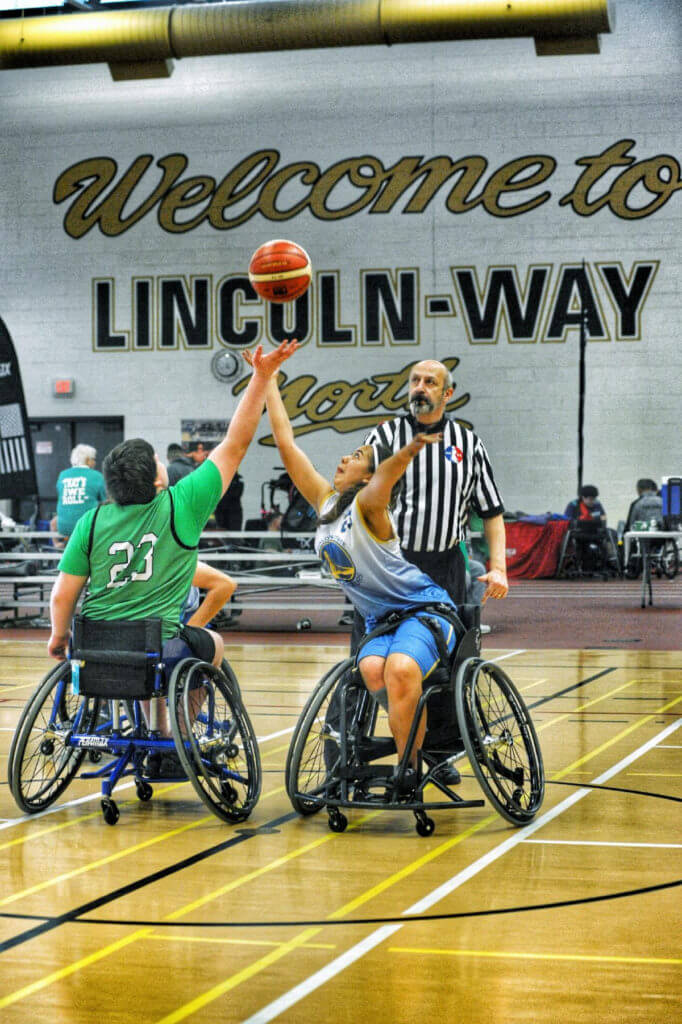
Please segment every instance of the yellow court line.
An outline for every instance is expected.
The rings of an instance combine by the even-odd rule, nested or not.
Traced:
[[[659,714],[663,713],[682,701],[682,694],[656,711],[633,723],[615,736],[603,743],[592,752],[578,759],[552,777],[558,779],[571,772],[600,754],[642,726],[654,720]]]
[[[157,1024],[175,1024],[262,971],[294,949],[298,948],[319,932],[322,927],[316,927],[305,931],[277,950],[273,951],[163,1019]],[[117,951],[121,946],[122,942],[115,942],[103,948],[95,954],[33,983],[0,1000],[0,1009],[17,1001],[80,969]],[[635,723],[591,753],[568,766],[554,777],[558,778],[568,773],[682,700],[682,696]],[[329,920],[342,916],[342,912],[366,902],[379,892],[389,887],[389,879],[364,894],[328,916]],[[212,894],[213,898],[242,884],[246,881],[266,872],[268,865],[236,880]],[[300,851],[294,851],[272,863],[276,866],[292,859],[307,849],[338,837],[334,833],[316,840]],[[208,896],[164,917],[164,921],[176,919],[208,901]],[[496,819],[498,815],[494,814],[467,830],[466,835],[473,835]],[[464,833],[447,841],[436,849],[442,853],[464,839]],[[125,945],[144,937],[152,931],[152,927],[145,927],[127,938]],[[375,817],[381,811],[376,811],[349,825],[349,829],[356,828],[371,817]],[[403,869],[394,876],[396,881],[406,876],[407,869]],[[425,863],[437,854],[434,850],[432,856],[419,857],[419,863]]]
[[[144,926],[128,936],[125,941],[118,940],[103,947],[98,951],[50,974],[0,999],[0,1010],[68,976],[81,969],[118,951],[122,945],[128,945],[151,934],[153,930],[153,926]],[[280,865],[321,844],[339,838],[335,833],[329,833],[304,847],[276,859],[271,866],[267,865],[235,880],[210,895],[215,898]],[[285,946],[272,952],[254,965],[262,964],[259,971],[274,962],[296,945],[301,945],[295,939]],[[195,901],[164,917],[163,921],[174,920],[208,902],[207,898]],[[349,830],[356,828],[380,812],[376,811],[349,825]],[[303,933],[306,937],[301,940],[303,944],[320,931],[319,927]],[[252,972],[245,975],[241,980],[247,980]]]
[[[156,1024],[175,1024],[189,1016],[217,999],[279,960],[292,951],[306,945],[308,939],[314,937],[322,928],[310,928],[296,936],[284,945],[261,958],[207,991],[191,1002],[159,1020]]]
[[[578,706],[570,712],[563,713],[555,718],[541,724],[536,727],[536,731],[539,732],[551,726],[555,725],[576,714],[609,698],[615,694],[633,685],[637,680],[631,680],[619,686],[600,696],[594,698]]]
[[[167,933],[156,932],[145,936],[141,936],[141,939],[154,941],[165,942],[216,944],[242,946],[253,946],[278,948],[285,944],[283,941],[236,939],[222,938],[215,936],[207,937],[203,936],[171,935]],[[305,948],[332,950],[337,948],[335,944],[327,943],[307,943]]]
[[[0,697],[4,697],[6,694],[11,693],[17,690],[24,689],[28,687],[36,688],[35,680],[34,680],[25,684],[19,684],[14,686],[8,687],[2,687],[0,690]]]
[[[550,954],[522,952],[508,952],[468,950],[455,950],[424,948],[398,947],[389,947],[388,952],[416,955],[436,955],[481,958],[506,959],[537,960],[607,963],[616,964],[644,964],[677,965],[682,964],[682,959],[667,958],[576,954]]]
[[[0,999],[0,1010],[43,989],[54,982],[60,981],[97,962],[107,956],[127,946],[133,941],[143,936],[138,932],[131,936],[127,936],[104,948],[81,958],[67,967],[61,968],[42,978]],[[150,927],[144,931],[151,931]]]
[[[6,849],[23,844],[86,821],[101,817],[101,811],[95,811],[42,829],[38,831],[33,831],[26,835],[21,836],[7,842],[0,844],[0,852]],[[185,781],[154,791],[157,797],[187,784]],[[137,799],[123,801],[119,806],[123,808],[137,804]],[[27,824],[31,821],[30,816],[25,819],[19,819]]]
[[[524,688],[519,688],[520,692],[524,693],[536,686],[540,685],[547,682],[547,678],[542,678],[533,683],[523,687]]]
[[[0,899],[0,906],[5,906],[13,903],[25,897],[44,890],[52,886],[69,880],[80,875],[104,866],[137,852],[177,836],[207,823],[216,821],[212,814],[146,840],[142,842],[85,864],[69,872],[52,877],[25,889]],[[279,787],[260,798],[267,799],[284,791],[284,787]]]

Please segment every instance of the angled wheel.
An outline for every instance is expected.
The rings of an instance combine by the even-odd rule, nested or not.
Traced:
[[[187,659],[177,665],[171,677],[168,700],[171,726],[179,758],[188,777],[199,797],[217,816],[228,822],[241,822],[249,816],[259,797],[261,786],[261,765],[256,737],[248,714],[220,669],[203,662]]]
[[[337,664],[324,675],[306,702],[293,734],[285,767],[285,785],[293,807],[300,815],[312,815],[324,807],[330,781],[339,765],[339,710],[334,691],[337,685],[354,662],[349,658]]]
[[[82,733],[92,732],[98,717],[99,703],[98,698],[87,698],[74,694],[71,684],[71,671],[69,662],[62,662],[45,677],[22,713],[11,749],[8,773],[12,793],[19,807],[27,813],[35,813],[45,809],[56,800],[76,773],[87,751],[68,746],[68,737],[75,728]]]
[[[668,539],[663,542],[659,558],[659,563],[663,574],[669,579],[674,579],[679,570],[679,554],[676,542],[672,539]]]
[[[459,669],[456,681],[456,708],[466,752],[476,777],[489,800],[505,819],[516,825],[528,823],[537,813],[544,797],[544,769],[538,739],[526,706],[511,680],[496,663],[469,658]]]

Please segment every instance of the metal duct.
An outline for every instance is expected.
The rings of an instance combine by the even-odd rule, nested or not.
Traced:
[[[240,0],[231,3],[142,8],[0,20],[0,69],[99,62],[159,66],[169,59],[230,53],[518,36],[528,36],[545,45],[540,52],[550,52],[555,40],[563,53],[574,39],[580,52],[593,52],[597,34],[611,31],[614,25],[613,0]],[[593,51],[580,47],[587,41]]]

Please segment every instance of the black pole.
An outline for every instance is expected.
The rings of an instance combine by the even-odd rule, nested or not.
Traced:
[[[585,304],[587,277],[584,259],[583,261],[583,286],[581,290],[580,303],[579,365],[579,395],[578,418],[578,453],[577,488],[578,492],[577,509],[579,514],[581,490],[583,483],[584,435],[585,396],[586,378],[586,368],[585,363],[587,336],[587,310]]]

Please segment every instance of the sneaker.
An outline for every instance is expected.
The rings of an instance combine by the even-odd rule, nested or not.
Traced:
[[[446,763],[437,766],[432,772],[432,778],[445,785],[450,786],[454,786],[460,784],[461,778],[459,771],[454,766]]]

